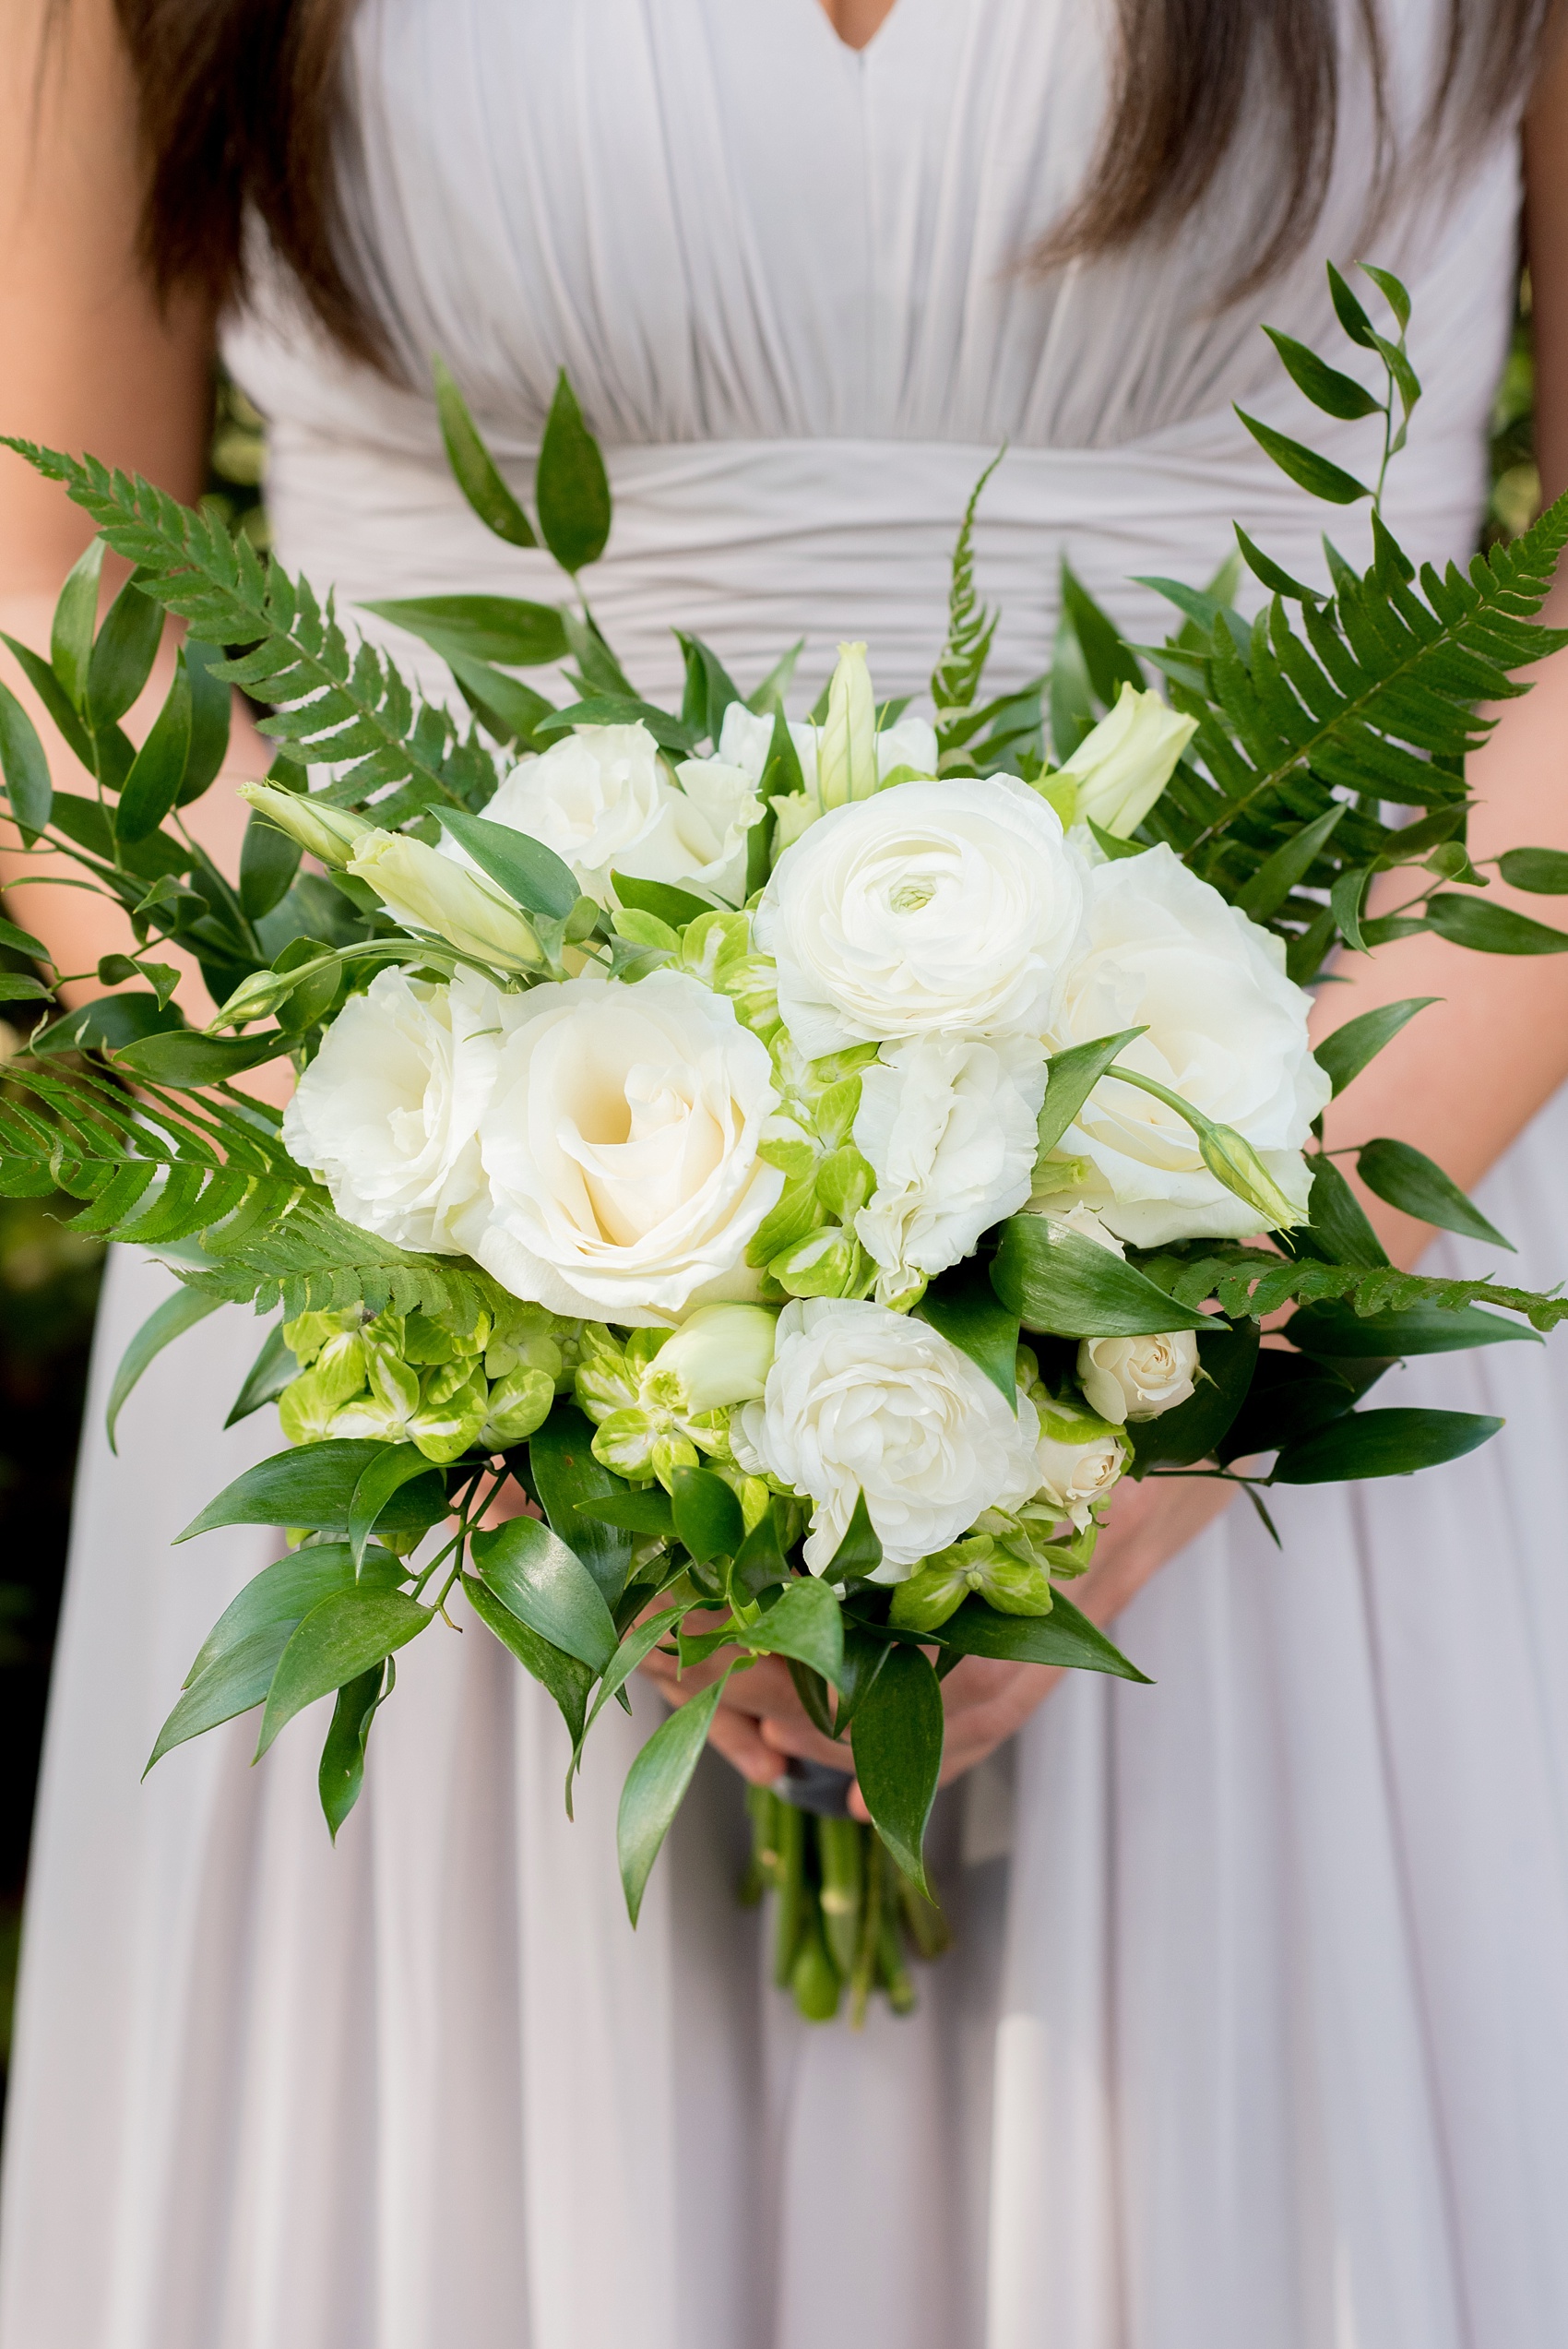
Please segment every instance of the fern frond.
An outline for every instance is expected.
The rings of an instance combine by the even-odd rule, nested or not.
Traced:
[[[1266,1315],[1289,1303],[1345,1301],[1360,1316],[1405,1312],[1423,1304],[1449,1311],[1478,1305],[1522,1316],[1543,1333],[1568,1318],[1568,1298],[1502,1286],[1487,1279],[1445,1279],[1412,1274],[1388,1264],[1371,1267],[1324,1263],[1312,1258],[1291,1262],[1265,1250],[1229,1246],[1186,1258],[1173,1254],[1145,1262],[1139,1268],[1178,1303],[1193,1309],[1213,1297],[1228,1316]]]
[[[973,529],[980,495],[1006,452],[1004,446],[981,473],[968,502],[952,558],[947,636],[932,676],[931,688],[936,712],[940,774],[972,769],[963,748],[977,729],[973,722],[965,733],[954,721],[972,709],[994,636],[1000,614],[980,604],[975,591],[973,570]]]
[[[393,661],[366,642],[350,650],[329,598],[324,609],[303,579],[291,580],[276,563],[264,566],[248,543],[210,514],[186,507],[147,481],[16,438],[3,440],[46,477],[60,482],[115,550],[138,566],[138,586],[184,621],[194,638],[243,650],[213,671],[273,708],[260,727],[302,765],[329,763],[345,769],[329,788],[334,804],[354,807],[397,785],[397,822],[438,801],[477,809],[496,787],[494,765],[473,733],[461,737],[450,714],[416,699]],[[378,800],[377,812],[385,820],[393,808]]]

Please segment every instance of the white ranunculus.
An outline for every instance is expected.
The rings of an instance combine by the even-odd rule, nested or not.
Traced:
[[[806,1566],[820,1574],[831,1561],[849,1527],[860,1492],[884,1549],[878,1580],[901,1580],[922,1558],[952,1543],[986,1508],[1033,1490],[1038,1420],[1032,1402],[1020,1395],[1016,1419],[994,1387],[967,1356],[930,1327],[870,1302],[825,1300],[794,1301],[783,1309],[764,1400],[744,1404],[735,1417],[743,1452],[813,1502],[812,1531],[803,1548]]]
[[[745,1248],[781,1191],[783,1176],[757,1155],[764,1125],[777,1105],[767,1049],[737,1020],[731,1004],[683,973],[662,970],[632,986],[597,973],[534,989],[516,1002],[480,1139],[490,1198],[464,1227],[470,1252],[512,1294],[559,1312],[631,1326],[668,1326],[697,1303],[754,1297],[759,1278],[744,1265]]]
[[[1162,793],[1184,748],[1196,729],[1196,720],[1176,714],[1156,692],[1141,691],[1125,682],[1111,711],[1092,729],[1061,770],[1076,783],[1075,818],[1079,824],[1092,821],[1118,839],[1129,839]]]
[[[633,870],[636,850],[659,826],[670,787],[660,769],[657,745],[645,725],[583,726],[552,745],[542,755],[523,758],[504,779],[482,812],[486,819],[544,842],[571,868],[581,890],[607,907],[613,900],[609,877],[612,869]],[[450,847],[461,863],[469,861],[454,841]]]
[[[1106,863],[1089,876],[1084,938],[1063,983],[1051,1049],[1062,1049],[1137,1025],[1147,1029],[1120,1055],[1129,1067],[1176,1092],[1205,1115],[1239,1132],[1290,1201],[1304,1213],[1311,1175],[1301,1153],[1313,1119],[1329,1099],[1330,1082],[1310,1053],[1306,1026],[1312,999],[1285,976],[1283,943],[1225,901],[1162,844],[1135,857]],[[1088,1163],[1080,1196],[1115,1233],[1134,1245],[1153,1246],[1188,1236],[1242,1236],[1258,1229],[1260,1217],[1204,1165],[1195,1135],[1176,1112],[1141,1090],[1103,1079],[1057,1146],[1060,1156]]]
[[[911,1035],[1041,1036],[1052,1021],[1062,971],[1073,952],[1082,916],[1084,876],[1053,810],[1019,781],[999,778],[905,783],[827,812],[780,859],[755,916],[756,943],[777,963],[779,1008],[799,1049],[813,1059],[864,1041],[897,1043]]]
[[[396,967],[380,972],[366,993],[350,996],[302,1077],[283,1115],[282,1139],[292,1157],[325,1182],[340,1216],[411,1251],[461,1253],[455,1224],[486,1193],[478,1141],[479,1121],[490,1099],[498,1060],[501,997],[479,977],[461,972],[449,986],[413,982]]]
[[[1080,1343],[1076,1367],[1087,1401],[1102,1420],[1117,1425],[1153,1419],[1188,1401],[1194,1392],[1199,1358],[1196,1332],[1180,1330],[1170,1333],[1086,1339]]]
[[[876,1190],[856,1219],[857,1235],[880,1268],[878,1301],[892,1305],[933,1274],[970,1255],[982,1231],[1022,1207],[1029,1196],[1037,1148],[1037,1121],[1046,1088],[1041,1046],[1028,1038],[1001,1038],[991,1043],[925,1035],[883,1049],[879,1061],[864,1070],[853,1139],[876,1175]]]

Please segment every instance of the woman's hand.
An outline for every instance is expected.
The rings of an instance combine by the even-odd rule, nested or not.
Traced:
[[[1199,1534],[1233,1500],[1237,1487],[1217,1479],[1157,1477],[1118,1487],[1092,1568],[1072,1591],[1073,1602],[1100,1625],[1110,1620],[1164,1562]],[[714,1718],[708,1739],[742,1775],[756,1784],[772,1784],[790,1756],[851,1771],[850,1747],[826,1738],[809,1720],[783,1661],[768,1657],[731,1677]],[[942,1682],[945,1723],[942,1783],[946,1784],[974,1768],[1017,1730],[1062,1676],[1059,1669],[969,1657],[962,1660]],[[683,1703],[712,1682],[725,1667],[722,1657],[678,1675],[674,1658],[654,1652],[641,1668],[671,1704]],[[852,1816],[868,1817],[857,1786],[849,1795]]]

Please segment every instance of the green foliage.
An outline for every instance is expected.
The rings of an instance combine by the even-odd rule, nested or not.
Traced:
[[[947,636],[930,680],[938,736],[938,772],[973,771],[966,748],[989,714],[982,711],[978,720],[969,718],[1000,614],[980,604],[974,587],[973,529],[980,498],[1005,452],[1004,447],[983,471],[968,502],[952,559]]]

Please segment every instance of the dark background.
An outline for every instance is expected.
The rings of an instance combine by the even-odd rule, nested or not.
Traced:
[[[0,1199],[0,2097],[9,2052],[12,1998],[30,1824],[65,1548],[72,1481],[101,1254],[97,1243],[73,1234],[60,1220],[76,1210],[69,1200]],[[1521,290],[1519,323],[1492,418],[1492,493],[1487,540],[1515,534],[1534,517],[1539,484],[1532,456],[1532,377],[1527,282]],[[265,452],[259,420],[234,388],[221,380],[217,388],[208,494],[233,528],[265,549],[267,535],[261,492]],[[0,1020],[0,1062],[16,1049],[31,1007],[6,1006]]]

